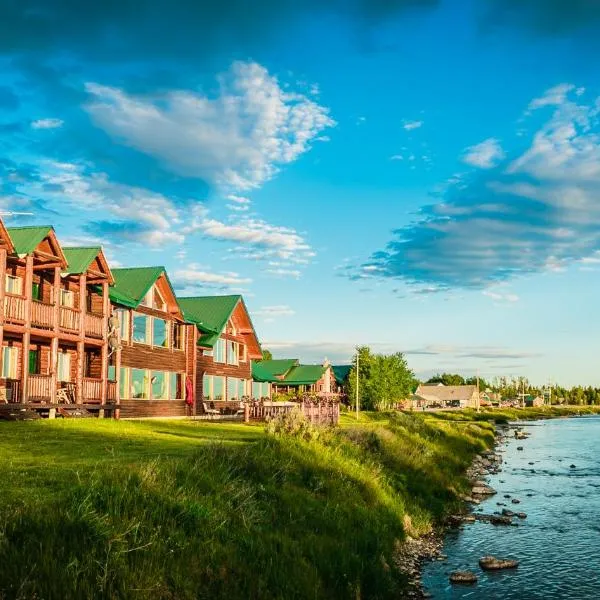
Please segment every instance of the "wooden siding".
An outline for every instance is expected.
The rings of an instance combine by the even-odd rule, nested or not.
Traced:
[[[120,418],[127,418],[152,417],[165,417],[186,416],[188,413],[186,405],[184,401],[176,400],[159,401],[143,400],[127,400],[121,399],[120,404]]]

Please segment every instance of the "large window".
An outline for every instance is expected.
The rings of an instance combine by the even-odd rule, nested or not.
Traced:
[[[18,370],[19,350],[15,347],[4,346],[2,349],[2,377],[5,379],[17,379],[18,375]]]
[[[130,311],[126,309],[116,309],[114,312],[119,322],[119,334],[121,341],[129,341],[130,333]]]
[[[269,382],[256,382],[252,381],[252,397],[255,399],[259,399],[269,397]]]
[[[63,382],[69,382],[71,378],[71,355],[67,352],[59,352],[58,357],[57,373],[58,381]]]
[[[132,368],[130,373],[131,385],[131,394],[134,399],[149,399],[149,379],[147,370],[136,369]]]
[[[227,378],[227,400],[229,401],[238,398],[238,394],[239,388],[238,389],[239,381],[237,378]]]
[[[246,397],[246,380],[242,379],[240,379],[238,383],[238,399],[241,400],[245,395]]]
[[[163,400],[168,399],[169,395],[168,380],[168,374],[164,372],[158,371],[152,371],[151,384],[152,382],[152,398],[154,399]]]
[[[168,347],[168,324],[165,320],[157,318],[153,318],[153,346]]]
[[[120,367],[120,379],[119,386],[120,390],[119,392],[120,398],[128,399],[131,397],[130,388],[130,369],[125,367]]]
[[[5,280],[5,292],[11,294],[18,295],[22,295],[22,279],[19,277],[8,275],[6,275]]]
[[[214,346],[214,362],[222,363],[226,363],[226,343],[224,339],[220,338],[216,342]]]
[[[138,343],[145,344],[150,344],[149,323],[149,317],[138,313],[134,313],[133,318],[133,341]]]
[[[178,323],[173,323],[172,331],[173,333],[172,347],[176,349],[183,350],[185,346],[185,328],[182,324]]]
[[[182,375],[175,373],[169,373],[169,399],[184,399],[183,387],[182,382]]]
[[[213,376],[213,382],[211,399],[216,400],[223,400],[225,396],[225,377],[221,376]]]
[[[238,343],[231,341],[227,341],[227,363],[231,365],[238,365]]]

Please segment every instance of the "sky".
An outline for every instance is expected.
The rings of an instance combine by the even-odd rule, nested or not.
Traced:
[[[533,383],[600,385],[598,300],[600,289],[600,83],[600,3],[590,0],[226,0],[110,0],[92,5],[71,0],[0,0],[0,214],[7,225],[52,224],[64,245],[103,245],[112,266],[164,265],[180,295],[243,294],[264,347],[278,356],[313,362],[348,362],[356,345],[369,345],[377,352],[405,352],[410,367],[422,378],[444,371],[493,376],[527,376]]]

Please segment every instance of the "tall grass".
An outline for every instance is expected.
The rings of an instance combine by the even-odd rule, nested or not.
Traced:
[[[13,490],[0,505],[0,598],[166,598],[399,598],[406,583],[392,559],[399,540],[426,532],[450,510],[467,485],[462,476],[474,453],[491,445],[494,427],[485,421],[454,422],[420,415],[365,415],[357,425],[347,421],[341,429],[308,441],[286,436],[267,435],[255,427],[192,423],[104,423],[99,422],[8,424],[0,425],[0,472],[4,475],[0,490]]]

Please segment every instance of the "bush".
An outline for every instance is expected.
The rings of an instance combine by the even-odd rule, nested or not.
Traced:
[[[291,436],[306,440],[315,440],[319,438],[320,433],[319,429],[313,426],[305,417],[300,407],[294,407],[291,411],[279,414],[278,416],[268,421],[265,430],[268,434],[275,435],[284,435]]]

